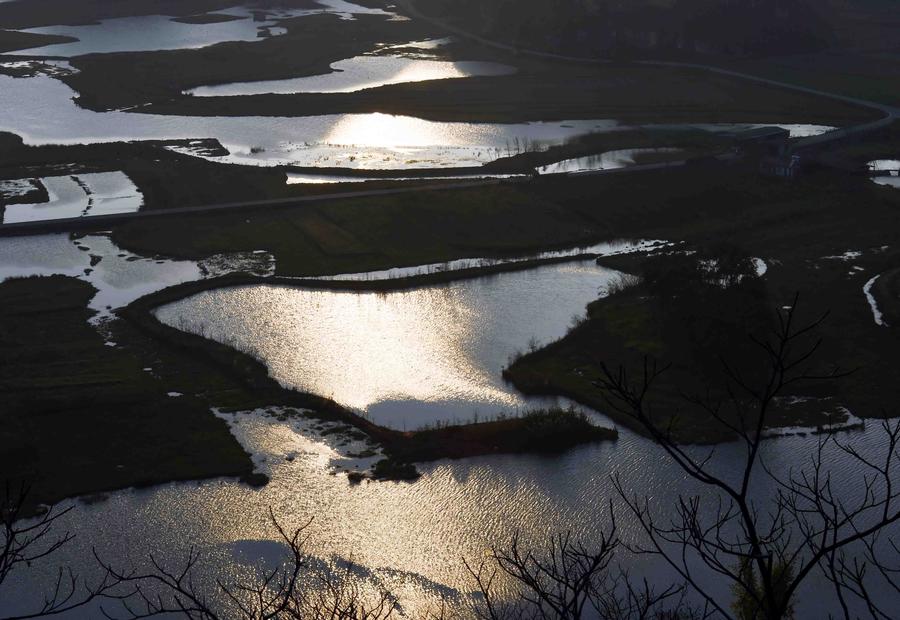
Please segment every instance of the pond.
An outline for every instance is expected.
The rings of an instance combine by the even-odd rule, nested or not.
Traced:
[[[363,414],[379,424],[403,430],[515,413],[527,406],[524,398],[503,382],[501,372],[512,357],[526,348],[546,344],[563,336],[574,318],[583,316],[587,303],[598,297],[620,274],[598,266],[593,259],[459,282],[453,286],[435,286],[390,294],[318,291],[282,286],[249,286],[208,291],[159,309],[156,316],[168,325],[222,342],[254,355],[268,365],[273,378],[286,387],[326,396]]]

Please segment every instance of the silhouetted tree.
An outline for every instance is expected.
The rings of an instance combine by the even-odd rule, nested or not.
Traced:
[[[742,620],[779,620],[793,617],[795,595],[815,571],[832,583],[842,617],[893,618],[894,610],[872,593],[875,586],[900,594],[900,550],[890,527],[900,521],[900,492],[894,482],[900,463],[900,423],[882,421],[883,443],[876,457],[828,434],[819,441],[807,469],[782,473],[768,467],[761,450],[773,402],[790,388],[842,376],[837,370],[821,373],[814,362],[820,344],[815,331],[824,318],[798,326],[796,298],[788,311],[778,313],[768,338],[750,338],[766,361],[765,372],[749,379],[727,361],[721,361],[727,384],[712,397],[683,396],[685,406],[701,408],[712,423],[723,425],[739,437],[745,453],[737,479],[717,471],[710,452],[678,445],[669,426],[661,426],[653,410],[648,396],[665,369],[646,358],[636,376],[624,367],[614,371],[604,367],[600,382],[610,406],[640,422],[672,462],[711,494],[680,495],[674,505],[660,506],[629,491],[617,476],[613,482],[629,516],[640,526],[643,540],[625,545],[618,539],[615,510],[610,506],[610,525],[587,544],[567,534],[552,535],[544,545],[525,544],[517,535],[505,546],[496,546],[481,564],[465,563],[478,591],[469,611],[480,620],[532,619],[577,620],[591,616],[607,620],[642,618],[691,620],[721,617]],[[88,586],[70,570],[61,568],[55,586],[39,609],[18,619],[55,615],[99,602],[107,619],[128,620],[171,614],[195,620],[326,620],[388,620],[402,609],[394,595],[379,584],[360,581],[351,562],[318,568],[305,550],[310,522],[288,531],[269,513],[287,554],[287,561],[254,579],[217,581],[212,590],[194,575],[202,557],[192,550],[182,563],[150,557],[149,569],[119,570],[97,556],[101,578]],[[0,551],[0,586],[14,572],[52,556],[73,538],[69,533],[54,534],[53,526],[67,511],[46,513],[29,521],[20,519],[28,489],[12,493],[8,485],[0,507],[3,529]],[[613,562],[619,548],[659,558],[679,576],[677,583],[659,586],[629,574]],[[865,471],[854,492],[838,492],[826,463],[832,449]],[[733,594],[725,600],[712,592],[710,578],[728,581]],[[758,498],[751,490],[762,482],[775,491],[771,498]],[[430,620],[448,618],[446,602]]]
[[[382,588],[361,588],[356,578],[353,564],[327,566],[324,570],[313,570],[306,548],[310,521],[290,531],[286,531],[270,511],[270,518],[288,554],[287,561],[253,581],[217,582],[218,597],[214,597],[195,580],[195,572],[201,556],[192,549],[183,563],[162,562],[151,555],[149,570],[119,571],[98,557],[97,562],[119,582],[133,586],[133,594],[114,608],[104,609],[104,616],[110,619],[133,620],[167,614],[174,614],[194,620],[386,620],[394,615],[398,607],[393,595]]]
[[[685,603],[683,586],[673,585],[657,591],[645,580],[633,580],[627,572],[612,565],[615,553],[621,543],[617,537],[615,519],[611,517],[611,525],[590,548],[572,539],[571,533],[554,535],[543,545],[523,545],[517,534],[506,547],[494,547],[488,557],[476,567],[465,561],[466,568],[476,584],[478,596],[472,605],[472,614],[479,620],[579,620],[583,618],[601,618],[607,620],[621,620],[637,618],[704,618],[704,612],[692,609]],[[504,596],[497,582],[503,576],[513,583],[513,592]]]
[[[54,532],[54,526],[70,509],[58,511],[51,508],[41,515],[30,519],[24,519],[23,509],[27,504],[30,487],[24,483],[16,485],[6,481],[0,501],[0,521],[2,525],[0,532],[0,589],[10,576],[21,571],[35,568],[73,540],[74,535],[66,531],[61,533]],[[3,620],[20,620],[53,616],[81,609],[99,599],[115,599],[123,596],[119,583],[112,573],[105,571],[98,579],[91,583],[79,578],[71,568],[59,567],[52,590],[45,593],[42,601],[37,608],[18,615],[4,617]]]
[[[857,617],[851,610],[851,597],[877,619],[891,616],[872,595],[871,581],[878,578],[898,592],[897,547],[887,528],[900,520],[900,493],[893,481],[900,463],[900,423],[881,423],[886,441],[881,455],[875,460],[829,434],[820,441],[807,470],[784,474],[769,468],[760,451],[773,402],[791,386],[833,379],[838,372],[818,373],[812,362],[821,344],[814,334],[823,318],[804,325],[797,325],[797,298],[788,311],[778,314],[775,328],[768,338],[751,340],[767,360],[765,376],[752,383],[723,360],[727,396],[717,400],[685,396],[685,405],[703,409],[711,423],[722,424],[737,435],[744,447],[744,462],[737,482],[716,471],[710,451],[701,453],[674,442],[670,426],[660,426],[648,398],[657,380],[668,370],[647,359],[636,375],[623,368],[614,371],[604,367],[600,382],[610,406],[640,422],[674,464],[712,493],[712,500],[696,495],[680,495],[676,505],[654,510],[650,500],[629,492],[620,478],[615,480],[617,491],[642,529],[647,541],[630,547],[632,552],[654,555],[674,569],[700,598],[725,618],[772,620],[792,617],[794,596],[814,571],[819,571],[832,582],[844,618]],[[826,451],[833,448],[869,472],[860,480],[858,497],[836,492],[826,462]],[[698,564],[710,575],[731,582],[736,598],[730,602],[713,596],[704,577],[697,574]],[[760,505],[752,496],[751,487],[759,479],[776,491],[772,500]],[[854,545],[861,545],[868,551],[862,556],[854,552]]]

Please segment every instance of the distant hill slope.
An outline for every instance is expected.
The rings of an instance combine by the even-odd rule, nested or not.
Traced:
[[[518,45],[560,53],[597,56],[668,50],[691,54],[739,56],[775,56],[819,51],[826,48],[900,45],[900,11],[896,0],[416,0],[416,5],[424,12],[463,24],[484,35]]]
[[[857,51],[892,51],[900,56],[900,2],[896,0],[821,0],[820,12],[831,28],[840,47]]]

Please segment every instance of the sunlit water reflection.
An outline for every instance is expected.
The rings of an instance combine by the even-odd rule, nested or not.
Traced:
[[[177,564],[192,547],[201,553],[200,581],[214,593],[213,577],[233,578],[247,566],[268,565],[279,555],[267,515],[270,508],[287,525],[298,525],[313,517],[308,551],[318,558],[349,558],[371,572],[371,576],[400,594],[408,617],[417,618],[442,595],[457,601],[473,588],[463,569],[461,558],[477,561],[491,545],[504,543],[517,531],[528,543],[543,541],[549,532],[571,530],[574,536],[587,541],[596,540],[599,531],[609,527],[608,501],[616,497],[610,477],[617,472],[627,490],[649,497],[662,515],[680,493],[693,493],[697,488],[674,467],[667,466],[656,446],[624,430],[617,442],[579,448],[558,457],[496,456],[420,465],[425,476],[415,484],[367,483],[354,487],[326,465],[336,452],[320,441],[295,432],[288,423],[243,413],[235,417],[234,432],[251,451],[264,455],[272,482],[259,491],[229,480],[167,485],[148,490],[126,490],[112,494],[106,501],[91,505],[77,503],[59,526],[75,533],[77,538],[50,563],[69,563],[90,573],[92,550],[120,565],[145,564],[149,553]],[[811,437],[790,437],[765,444],[766,460],[778,471],[807,465],[817,440]],[[8,586],[19,596],[0,596],[2,612],[22,610],[29,598],[52,583],[52,570],[30,572],[28,582],[14,577]],[[800,593],[797,617],[826,617],[834,603],[828,585],[814,577]],[[617,559],[642,578],[665,580],[671,577],[659,563],[623,552]],[[832,460],[836,488],[843,491],[859,481],[860,470],[847,469],[838,457]],[[637,525],[616,502],[620,535],[627,541],[641,540]],[[721,471],[734,473],[736,446],[722,446],[713,461]],[[872,432],[851,437],[867,455],[880,447]],[[709,589],[727,599],[728,588],[710,579]],[[66,618],[93,618],[96,614],[88,612]],[[890,592],[878,592],[885,602],[892,601]]]
[[[273,481],[258,491],[229,480],[167,485],[149,490],[127,490],[112,494],[107,501],[91,505],[78,503],[62,524],[78,536],[55,560],[90,567],[93,546],[101,556],[123,564],[145,562],[148,552],[177,562],[193,546],[202,553],[201,582],[213,588],[212,575],[228,578],[259,562],[271,563],[278,550],[270,543],[276,535],[267,522],[269,507],[289,526],[313,518],[309,551],[319,558],[350,558],[402,595],[408,618],[415,618],[440,596],[460,597],[471,589],[460,559],[478,560],[487,548],[519,532],[526,541],[542,541],[551,532],[570,529],[576,537],[592,540],[609,525],[608,502],[616,497],[610,477],[618,473],[626,489],[649,498],[663,512],[680,493],[693,493],[697,488],[647,440],[621,428],[619,441],[582,447],[556,457],[496,456],[421,465],[424,477],[414,484],[373,483],[351,486],[328,465],[340,451],[289,422],[254,413],[231,416],[233,431]],[[589,263],[572,264],[382,296],[302,291],[267,286],[222,291],[215,297],[198,296],[164,310],[199,313],[220,323],[231,339],[245,339],[292,360],[291,346],[311,350],[302,340],[310,339],[315,353],[338,367],[330,371],[314,359],[285,365],[282,371],[296,377],[310,373],[324,390],[329,385],[364,402],[380,397],[382,386],[425,395],[463,383],[474,387],[473,398],[502,389],[489,366],[502,362],[481,343],[526,346],[529,335],[562,331],[578,295],[591,298],[608,274]],[[765,458],[775,472],[808,465],[818,438],[807,436],[771,440],[764,445]],[[421,342],[452,356],[449,366],[425,350],[421,373],[437,373],[432,388],[397,370],[381,349],[405,356]],[[797,617],[825,617],[834,604],[826,584],[814,578],[800,594]],[[838,492],[856,489],[862,472],[835,453],[828,460]],[[622,553],[619,559],[638,576],[664,580],[666,572],[657,561]],[[713,462],[726,477],[735,475],[740,449],[733,444],[717,447]],[[882,444],[872,424],[864,432],[846,436],[865,454],[873,454]],[[618,508],[619,534],[627,541],[640,539],[637,524]],[[9,587],[33,594],[53,579],[52,569],[42,579],[12,581]],[[351,347],[362,347],[370,356],[371,375],[359,367]],[[363,375],[346,379],[342,359],[326,349],[335,348]],[[8,607],[21,606],[28,597],[0,597]],[[723,598],[729,595],[727,587],[713,583],[710,588]],[[774,491],[768,484],[756,489],[761,497]],[[214,301],[227,306],[222,312],[212,306]],[[275,344],[258,342],[264,334]]]
[[[230,153],[226,157],[208,157],[215,161],[256,165],[292,164],[300,166],[387,169],[475,166],[527,150],[560,144],[576,136],[622,128],[615,120],[586,120],[508,124],[432,122],[416,118],[373,113],[290,118],[274,117],[192,117],[144,114],[115,111],[99,113],[78,107],[73,100],[76,94],[60,81],[48,75],[16,78],[0,74],[0,130],[18,134],[29,144],[83,144],[146,140],[217,139]],[[793,134],[821,133],[829,128],[785,125]],[[735,129],[735,125],[708,126],[724,130]]]
[[[96,24],[48,26],[24,30],[28,33],[72,37],[78,41],[9,52],[16,55],[73,57],[86,54],[199,48],[230,41],[256,41],[266,34],[273,35],[280,33],[275,26],[278,20],[328,12],[349,19],[358,14],[394,15],[379,9],[362,7],[342,0],[318,0],[322,7],[307,9],[256,10],[252,8],[237,6],[216,13],[236,16],[236,20],[203,24],[178,22],[166,15],[148,15],[108,19]]]
[[[402,429],[515,412],[527,403],[514,389],[504,384],[500,373],[511,357],[529,346],[536,347],[564,336],[572,318],[583,316],[586,304],[597,297],[619,273],[599,267],[591,260],[492,276],[487,280],[470,280],[451,286],[435,286],[391,294],[314,291],[282,286],[249,286],[208,291],[157,310],[157,316],[164,323],[226,343],[257,356],[269,366],[272,377],[287,387],[326,396],[364,413],[378,423]]]
[[[0,130],[19,134],[29,144],[81,144],[139,140],[171,140],[195,138],[215,138],[231,153],[214,161],[261,165],[292,164],[303,166],[338,166],[360,168],[391,168],[446,167],[479,165],[515,151],[516,145],[535,144],[552,145],[581,134],[618,127],[615,121],[569,121],[557,123],[490,124],[432,122],[414,118],[374,113],[293,118],[253,117],[181,117],[119,112],[95,112],[80,108],[72,101],[75,93],[61,82],[45,75],[26,78],[0,77]]]
[[[2,215],[2,223],[9,223],[125,213],[137,211],[143,205],[143,196],[128,176],[121,172],[107,172],[42,178],[39,181],[47,191],[49,200],[41,203],[6,205]],[[3,200],[4,192],[2,182],[0,182],[0,204]],[[27,183],[28,178],[9,183]]]
[[[332,73],[320,75],[281,80],[249,82],[197,87],[187,92],[192,95],[201,97],[255,95],[260,94],[328,93],[346,93],[395,84],[445,79],[456,79],[475,76],[500,76],[514,73],[515,69],[507,65],[490,62],[464,61],[454,62],[389,56],[361,56],[339,61],[331,65]]]

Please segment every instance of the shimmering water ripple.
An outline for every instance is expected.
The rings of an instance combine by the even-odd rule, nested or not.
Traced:
[[[513,413],[527,404],[524,399],[501,379],[502,369],[516,353],[563,337],[573,317],[583,316],[587,303],[596,298],[619,273],[596,266],[592,260],[492,276],[487,280],[469,280],[450,287],[437,286],[390,294],[315,291],[281,286],[251,286],[208,291],[157,310],[157,316],[164,323],[232,345],[266,362],[273,377],[287,387],[318,394],[365,413],[376,422],[407,430],[429,424]]]

